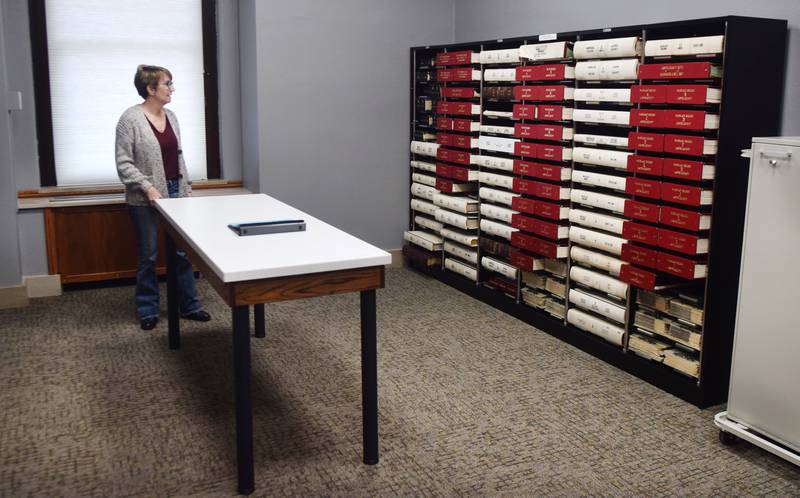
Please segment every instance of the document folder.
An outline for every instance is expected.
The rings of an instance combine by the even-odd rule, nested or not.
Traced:
[[[274,233],[305,231],[306,227],[304,220],[274,220],[272,221],[267,221],[229,224],[228,227],[240,236],[256,235]]]

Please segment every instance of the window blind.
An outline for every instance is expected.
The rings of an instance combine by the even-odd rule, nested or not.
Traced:
[[[180,126],[183,153],[191,179],[207,179],[203,71],[203,41],[201,0],[140,0],[136,2],[100,0],[46,0],[46,15],[55,167],[58,186],[120,183],[116,171],[114,142],[116,123],[125,109],[142,101],[132,82],[138,64],[152,64],[171,70],[175,87],[172,102],[166,106],[177,114]]]

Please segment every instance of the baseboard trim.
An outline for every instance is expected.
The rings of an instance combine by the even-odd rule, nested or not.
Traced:
[[[8,309],[24,307],[28,305],[29,301],[25,287],[21,285],[20,286],[4,287],[0,287],[0,309]]]
[[[22,284],[26,289],[28,298],[36,298],[58,296],[62,295],[62,287],[60,275],[40,275],[24,276]]]
[[[392,260],[390,267],[395,268],[403,267],[404,263],[404,257],[403,259],[402,249],[396,249],[392,250],[387,250],[391,254]]]

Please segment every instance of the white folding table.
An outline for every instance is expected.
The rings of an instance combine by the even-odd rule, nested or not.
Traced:
[[[180,349],[179,315],[174,247],[183,250],[232,310],[238,477],[238,490],[241,495],[254,492],[249,305],[254,307],[256,337],[265,337],[264,303],[349,292],[360,292],[362,377],[362,409],[364,464],[378,463],[376,327],[376,289],[384,287],[384,265],[391,263],[390,254],[269,196],[261,194],[160,199],[155,204],[167,236],[168,266],[168,314],[169,348]],[[232,223],[255,222],[280,219],[304,219],[306,231],[246,236],[239,236],[227,226]]]

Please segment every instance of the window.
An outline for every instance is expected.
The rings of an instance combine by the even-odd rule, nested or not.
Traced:
[[[132,82],[138,64],[153,64],[168,68],[172,73],[176,91],[169,108],[176,112],[180,123],[182,144],[190,179],[220,178],[217,103],[215,2],[211,0],[140,0],[136,2],[100,0],[30,0],[30,11],[41,179],[42,186],[67,186],[118,183],[114,155],[115,130],[117,121],[124,110],[141,101]]]

